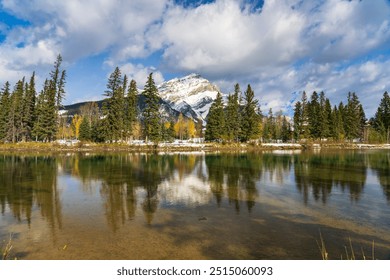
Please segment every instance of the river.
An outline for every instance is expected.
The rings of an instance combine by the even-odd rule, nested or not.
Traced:
[[[18,154],[4,153],[0,155],[0,241],[6,242],[11,234],[13,247],[10,256],[20,259],[262,259],[321,259],[321,248],[323,243],[330,259],[345,259],[353,256],[357,259],[390,259],[390,151],[319,151],[315,152],[287,151],[272,151],[253,153],[175,153],[170,154],[134,153],[62,153],[56,154],[34,153]]]

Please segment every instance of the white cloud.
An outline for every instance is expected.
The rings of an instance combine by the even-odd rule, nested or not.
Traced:
[[[36,0],[32,1],[18,0],[3,0],[2,5],[6,11],[31,22],[34,29],[33,38],[28,39],[29,43],[36,41],[49,39],[56,42],[55,52],[61,52],[66,59],[73,61],[85,56],[110,50],[112,57],[116,57],[119,61],[133,57],[144,56],[148,54],[148,47],[143,36],[149,25],[160,19],[168,0],[135,0],[131,1],[119,0],[115,1],[109,0],[92,0],[80,1],[76,0],[62,1]],[[14,37],[18,35],[22,38],[31,27],[14,29]]]
[[[6,40],[0,44],[0,78],[12,80],[39,68],[51,67],[56,55],[61,52],[66,62],[77,62],[80,58],[106,53],[106,61],[110,66],[121,65],[124,73],[137,80],[138,86],[143,86],[149,73],[153,70],[156,83],[163,82],[163,73],[155,69],[143,66],[152,64],[146,60],[155,51],[163,52],[161,68],[173,72],[197,72],[212,80],[217,81],[223,91],[231,91],[234,83],[239,81],[243,88],[250,83],[264,106],[276,106],[275,110],[288,107],[291,100],[291,93],[305,89],[309,92],[315,89],[325,89],[333,101],[343,98],[349,90],[354,91],[369,104],[378,103],[383,90],[388,90],[389,58],[370,54],[388,49],[390,42],[390,3],[386,0],[367,1],[321,0],[306,1],[292,0],[266,0],[261,10],[254,10],[245,0],[217,0],[211,3],[187,7],[180,6],[169,0],[84,0],[55,1],[43,0],[0,0],[4,10],[32,24],[16,28],[0,26],[0,32],[6,33]],[[368,55],[374,59],[367,60]]]
[[[163,74],[159,71],[153,67],[146,67],[140,64],[136,65],[129,63],[125,64],[120,67],[122,73],[127,75],[129,79],[130,80],[134,79],[136,81],[138,89],[139,88],[143,88],[145,84],[150,73],[153,73],[153,78],[156,84],[157,85],[163,82],[164,82]]]

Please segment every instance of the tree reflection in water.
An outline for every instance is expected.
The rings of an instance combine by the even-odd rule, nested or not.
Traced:
[[[79,179],[82,183],[80,192],[89,193],[99,191],[108,225],[114,232],[129,220],[133,220],[137,214],[137,209],[141,210],[147,224],[152,224],[155,214],[159,207],[174,207],[192,200],[198,205],[207,203],[221,207],[225,202],[239,214],[245,207],[250,213],[259,200],[261,190],[268,181],[278,185],[284,185],[284,181],[293,179],[306,205],[311,197],[326,204],[329,196],[335,188],[349,193],[351,201],[359,201],[366,182],[368,168],[374,171],[388,201],[390,201],[390,152],[382,152],[363,153],[357,152],[340,152],[315,154],[305,153],[295,155],[265,153],[195,154],[107,154],[89,155],[81,154],[59,155],[3,155],[0,159],[0,204],[2,215],[9,209],[15,220],[30,223],[35,206],[52,229],[62,227],[62,204],[57,185],[59,173]],[[185,180],[189,177],[193,178],[189,183]]]
[[[1,211],[4,216],[7,206],[15,218],[19,222],[25,222],[30,226],[35,205],[39,208],[41,217],[49,223],[50,229],[61,228],[62,224],[62,210],[60,195],[57,188],[57,169],[55,157],[49,156],[27,156],[3,155],[0,159],[0,199]]]
[[[325,204],[334,187],[339,188],[344,192],[349,191],[351,200],[355,201],[359,200],[361,194],[365,184],[367,175],[368,160],[365,154],[352,152],[340,153],[308,154],[303,154],[298,156],[294,156],[294,172],[296,185],[298,189],[303,195],[305,204],[308,202],[310,191],[315,200],[320,200]]]

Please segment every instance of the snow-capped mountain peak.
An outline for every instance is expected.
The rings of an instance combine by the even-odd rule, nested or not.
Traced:
[[[159,94],[162,99],[169,103],[170,106],[176,110],[181,112],[188,117],[195,119],[201,119],[204,123],[212,103],[215,99],[219,90],[216,86],[212,84],[206,79],[197,74],[194,73],[181,78],[176,78],[163,83],[158,86]]]

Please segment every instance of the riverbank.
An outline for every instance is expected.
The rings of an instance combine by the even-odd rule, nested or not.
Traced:
[[[79,142],[63,144],[56,142],[49,143],[35,142],[9,143],[0,144],[0,151],[43,151],[47,152],[66,151],[79,151],[83,152],[98,151],[118,151],[141,152],[151,152],[155,151],[162,152],[169,152],[208,151],[250,151],[273,150],[329,150],[333,149],[342,150],[390,149],[390,144],[373,144],[351,143],[263,143],[251,143],[247,144],[243,143],[231,143],[227,144],[217,143],[194,143],[183,141],[177,141],[172,143],[161,143],[157,144],[149,143],[136,143],[132,144],[122,143],[87,143]]]

